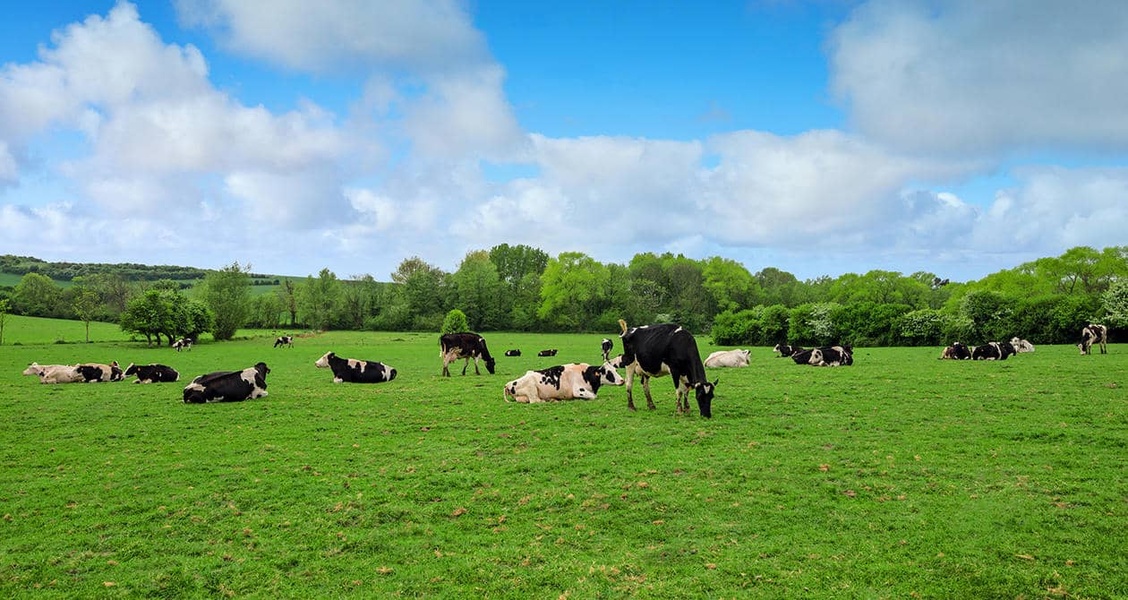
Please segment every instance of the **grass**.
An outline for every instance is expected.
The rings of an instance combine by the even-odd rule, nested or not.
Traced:
[[[47,343],[0,347],[0,458],[0,595],[7,597],[530,597],[1113,598],[1128,596],[1125,458],[1128,434],[1126,347],[1113,344],[1108,355],[1078,357],[1075,347],[1048,347],[1002,362],[938,362],[939,348],[858,349],[853,368],[803,368],[756,347],[751,368],[709,370],[720,382],[712,420],[674,416],[670,380],[654,380],[656,411],[627,412],[623,388],[604,388],[597,400],[533,405],[503,403],[502,385],[528,368],[598,358],[600,335],[486,334],[499,365],[497,375],[441,377],[436,334],[342,333],[297,337],[294,349],[272,349],[274,332],[241,332],[238,342],[203,344],[183,353],[112,340],[80,345]],[[269,397],[256,401],[198,406],[180,403],[182,384],[44,385],[18,374],[28,362],[69,363],[81,360],[170,364],[186,379],[205,372],[269,363]],[[337,384],[312,362],[329,349],[343,356],[385,361],[400,371],[396,381],[373,386]],[[535,349],[560,348],[557,358],[536,358]],[[500,356],[514,346],[525,351],[520,359]],[[701,339],[702,355],[715,349]]]

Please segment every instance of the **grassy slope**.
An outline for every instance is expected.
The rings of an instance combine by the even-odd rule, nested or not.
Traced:
[[[1126,347],[1113,345],[1110,355],[1079,357],[1073,347],[1049,347],[999,363],[937,361],[938,349],[859,349],[854,368],[802,368],[759,347],[748,369],[710,371],[720,382],[713,420],[673,416],[670,380],[654,380],[657,411],[626,412],[624,389],[605,389],[596,401],[530,405],[504,404],[500,387],[527,368],[598,357],[599,336],[488,334],[499,374],[441,379],[436,335],[339,333],[297,339],[295,349],[273,349],[267,333],[238,342],[198,345],[190,354],[117,342],[0,347],[0,448],[5,476],[0,482],[0,594],[14,596],[37,590],[46,597],[151,595],[581,597],[933,597],[1121,597],[1128,595],[1123,458],[1128,437]],[[17,373],[30,361],[65,363],[88,360],[171,364],[187,378],[209,371],[241,368],[265,359],[271,367],[269,398],[244,403],[192,406],[180,404],[181,385],[108,384],[44,386]],[[402,373],[395,382],[374,386],[336,385],[311,363],[325,351],[391,363]],[[561,349],[556,360],[529,356],[541,346]],[[500,357],[511,346],[524,349],[524,358]]]

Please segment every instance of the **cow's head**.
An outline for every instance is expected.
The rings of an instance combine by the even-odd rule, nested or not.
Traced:
[[[808,362],[808,364],[816,366],[823,364],[824,360],[823,352],[819,349],[812,349]]]
[[[700,415],[705,418],[711,418],[711,403],[715,394],[715,389],[719,379],[711,383],[706,381],[695,385],[695,394],[699,409]]]
[[[123,374],[125,376],[131,376],[137,373],[138,367],[132,362],[126,369]]]
[[[491,357],[487,358],[484,358],[485,365],[487,370],[490,374],[495,374],[495,370],[496,360]]]
[[[24,375],[32,375],[41,376],[44,370],[42,367],[35,362],[33,362],[21,373]]]
[[[330,366],[329,360],[335,355],[333,351],[328,352],[316,361],[315,362],[315,367],[320,368],[329,368]]]
[[[599,368],[598,366],[601,383],[605,385],[619,386],[625,384],[625,380],[620,376],[612,365],[608,361],[601,366]]]

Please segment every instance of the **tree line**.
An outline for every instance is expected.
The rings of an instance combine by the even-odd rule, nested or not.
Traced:
[[[1036,343],[1075,343],[1081,325],[1101,320],[1114,329],[1128,327],[1128,247],[1074,247],[1058,257],[1044,258],[970,282],[951,282],[931,272],[902,273],[878,270],[801,281],[789,273],[769,266],[753,273],[740,263],[719,256],[699,260],[673,254],[639,253],[626,264],[604,264],[580,252],[566,252],[554,257],[530,246],[503,244],[467,253],[455,271],[449,273],[414,256],[403,260],[385,283],[367,275],[343,280],[327,268],[303,279],[282,278],[266,293],[252,293],[252,285],[264,277],[237,263],[217,271],[206,271],[192,287],[173,280],[131,281],[122,273],[110,271],[74,276],[66,289],[42,273],[28,272],[11,288],[0,288],[0,299],[13,314],[115,322],[150,343],[171,343],[174,338],[210,332],[217,339],[229,339],[238,327],[410,331],[440,331],[447,314],[456,309],[465,315],[467,327],[477,331],[577,332],[618,333],[618,318],[633,324],[676,322],[723,345],[771,345],[784,341],[805,345],[845,343],[857,346],[942,345],[958,340],[973,344],[1019,336]]]

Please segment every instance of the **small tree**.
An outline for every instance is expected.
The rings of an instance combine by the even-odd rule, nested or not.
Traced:
[[[452,309],[447,314],[443,322],[441,330],[441,334],[455,333],[467,331],[469,329],[467,316],[460,309]]]
[[[7,316],[11,309],[11,302],[7,299],[0,299],[0,345],[3,345],[3,338],[4,328]]]
[[[231,340],[237,329],[246,323],[250,310],[250,281],[248,276],[250,265],[243,267],[236,262],[220,270],[209,273],[202,283],[201,298],[214,315],[215,323],[213,335],[216,340]]]
[[[81,287],[75,292],[73,300],[73,309],[76,315],[85,324],[85,342],[90,343],[89,329],[90,323],[93,319],[99,307],[99,301],[98,294],[92,289],[85,287]]]

